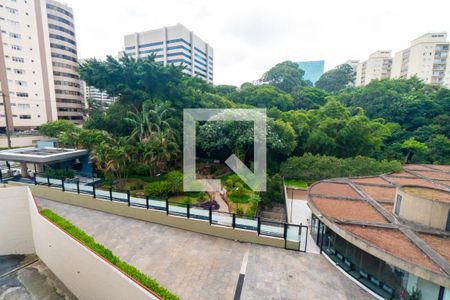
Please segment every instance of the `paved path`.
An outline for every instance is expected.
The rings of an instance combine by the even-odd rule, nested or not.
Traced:
[[[237,242],[169,227],[60,203],[42,199],[37,199],[39,206],[50,208],[76,225],[92,236],[100,243],[111,249],[117,256],[141,270],[183,299],[226,299],[233,299],[241,272],[245,272],[240,299],[326,299],[343,299],[374,299],[342,274],[323,257],[316,254],[302,253],[271,247]],[[243,265],[248,250],[247,262]]]
[[[75,300],[77,299],[64,285],[48,268],[36,255],[6,255],[0,257],[0,300],[26,300],[30,299],[62,300]]]

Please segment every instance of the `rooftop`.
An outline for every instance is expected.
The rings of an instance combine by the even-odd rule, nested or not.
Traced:
[[[405,165],[402,171],[397,173],[368,177],[328,179],[313,184],[308,191],[308,200],[311,208],[329,227],[333,227],[349,238],[360,244],[372,246],[371,249],[376,249],[370,253],[377,256],[390,257],[392,261],[401,262],[402,267],[406,264],[431,276],[436,276],[450,285],[450,232],[443,231],[422,226],[399,219],[394,215],[393,211],[397,187],[401,187],[404,191],[415,194],[426,199],[442,201],[450,201],[450,166],[426,165]]]
[[[88,150],[78,149],[55,148],[47,147],[41,148],[30,147],[26,148],[9,149],[0,151],[0,160],[17,162],[38,163],[45,163],[63,161],[73,159],[78,157],[83,156],[88,154]]]

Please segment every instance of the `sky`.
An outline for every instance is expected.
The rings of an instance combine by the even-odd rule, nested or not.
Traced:
[[[74,9],[75,21],[79,54],[80,59],[94,57],[102,59],[109,55],[116,56],[123,47],[123,35],[182,23],[214,48],[214,84],[230,84],[238,86],[245,82],[251,82],[261,78],[262,74],[276,64],[283,61],[325,60],[325,70],[330,69],[350,59],[365,60],[369,54],[379,50],[390,50],[394,53],[408,47],[411,40],[427,32],[450,32],[450,1],[446,0],[315,0],[311,1],[295,0],[157,0],[62,0]]]

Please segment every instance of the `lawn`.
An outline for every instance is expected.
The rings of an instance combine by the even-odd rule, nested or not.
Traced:
[[[308,188],[308,184],[305,182],[301,180],[295,179],[285,179],[285,182],[286,186],[294,187],[299,188]]]
[[[201,192],[187,192],[186,194],[169,197],[169,202],[183,203],[186,204],[197,205],[205,198],[205,194]]]

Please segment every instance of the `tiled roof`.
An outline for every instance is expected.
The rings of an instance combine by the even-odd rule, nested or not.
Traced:
[[[450,166],[426,165],[405,165],[402,171],[382,176],[330,179],[315,183],[308,189],[308,199],[313,207],[319,211],[329,221],[361,240],[383,251],[403,260],[419,266],[427,270],[444,276],[450,280],[450,234],[437,230],[420,228],[421,233],[417,233],[419,229],[415,225],[398,220],[393,213],[396,191],[396,187],[407,185],[421,186],[431,188],[450,191],[450,187],[446,181],[450,175]],[[422,189],[432,194],[441,195],[441,193],[427,189]]]

